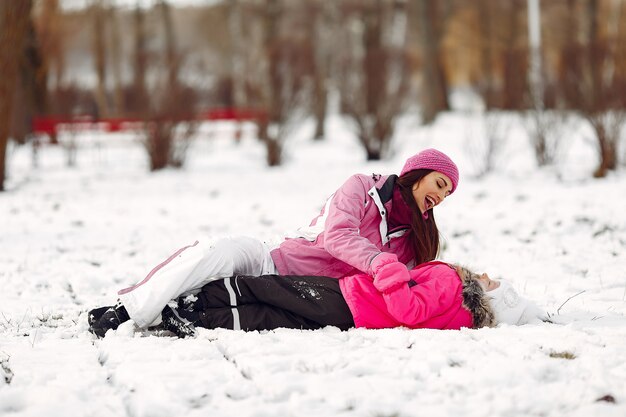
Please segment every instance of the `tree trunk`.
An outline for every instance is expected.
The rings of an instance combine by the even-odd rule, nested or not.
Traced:
[[[134,36],[133,71],[133,84],[132,109],[135,114],[145,117],[147,110],[146,108],[148,104],[145,80],[145,76],[147,65],[146,36],[145,35],[145,18],[144,13],[139,5],[135,8],[134,15]]]
[[[266,5],[263,25],[264,29],[264,49],[267,62],[267,68],[266,81],[264,84],[264,93],[265,113],[268,119],[261,122],[258,126],[259,136],[266,146],[268,166],[277,166],[281,164],[282,160],[282,146],[280,142],[281,139],[275,131],[279,129],[270,129],[271,125],[283,123],[282,116],[281,100],[279,96],[281,93],[281,75],[279,66],[280,52],[277,47],[278,27],[280,18],[282,11],[280,0],[266,0]]]
[[[167,85],[173,95],[177,94],[179,61],[176,50],[177,48],[173,25],[170,5],[165,0],[161,0],[160,4],[161,10],[161,16],[165,33],[165,55],[168,78]]]
[[[592,124],[596,133],[599,149],[600,163],[593,176],[597,178],[605,177],[609,170],[614,170],[617,166],[617,150],[614,139],[610,135],[605,126],[600,122],[592,123]]]
[[[60,88],[64,70],[63,45],[61,31],[61,13],[59,4],[59,0],[48,0],[40,3],[41,9],[37,27],[42,50],[46,52],[43,54],[45,71],[48,72],[53,68],[54,78],[50,80],[52,90]]]
[[[311,7],[312,17],[309,23],[309,39],[311,43],[313,56],[312,62],[314,63],[313,78],[314,87],[313,100],[313,114],[316,126],[314,134],[314,140],[322,140],[325,136],[325,124],[327,109],[327,104],[328,88],[327,84],[329,61],[329,26],[328,21],[330,18],[327,8],[331,7],[328,2],[322,2]]]
[[[282,147],[279,141],[273,140],[266,140],[267,154],[267,162],[269,167],[277,166],[281,165],[282,159]]]
[[[6,173],[6,150],[8,143],[13,101],[18,77],[18,68],[20,61],[31,12],[32,8],[32,0],[22,0],[15,2],[0,1],[0,74],[3,74],[0,78],[0,191],[3,191]]]
[[[509,110],[520,110],[524,109],[525,93],[527,91],[528,67],[525,57],[525,52],[516,46],[519,30],[518,17],[522,4],[519,0],[514,0],[507,3],[506,13],[508,14],[508,29],[506,35],[507,38],[502,55],[503,67],[503,83],[501,104],[503,108]]]
[[[385,64],[382,56],[383,52],[382,43],[382,0],[376,0],[375,7],[367,7],[364,11],[364,15],[363,19],[364,23],[363,39],[365,54],[363,73],[365,78],[364,89],[365,87],[365,106],[367,114],[375,114],[381,103],[384,93],[386,82]]]
[[[61,82],[63,78],[65,68],[63,46],[63,41],[61,27],[61,13],[59,4],[59,0],[48,0],[41,3],[41,9],[40,16],[37,27],[37,34],[41,51],[45,52],[41,54],[42,60],[42,66],[37,75],[38,82],[44,92],[46,99],[42,101],[43,107],[41,114],[50,115],[53,104],[53,92],[61,87]],[[51,144],[58,145],[58,141],[56,131],[50,135],[50,140]],[[50,77],[51,73],[55,77]]]
[[[615,76],[616,66],[618,59],[617,55],[621,53],[620,48],[619,29],[620,25],[620,20],[622,15],[623,1],[619,0],[612,0],[610,8],[610,12],[606,28],[606,34],[608,46],[608,52],[607,61],[604,66],[604,70],[602,76],[604,85],[609,85],[612,83]]]
[[[320,140],[324,139],[326,135],[325,130],[325,124],[327,109],[327,93],[326,80],[324,75],[319,73],[316,67],[316,73],[314,76],[314,81],[315,85],[314,90],[314,111],[313,111],[315,122],[314,140]]]
[[[368,148],[367,147],[366,152],[367,161],[376,161],[381,160],[381,155],[380,151]]]
[[[609,170],[617,169],[617,144],[619,140],[619,128],[615,129],[607,107],[611,106],[612,89],[620,88],[612,82],[609,84],[605,83],[602,71],[607,55],[600,46],[599,20],[599,6],[597,0],[588,0],[587,6],[588,51],[587,58],[593,87],[591,92],[592,102],[591,112],[603,112],[605,116],[599,116],[593,124],[595,129],[598,143],[598,148],[600,159],[600,165],[594,173],[594,177],[604,177]]]
[[[437,2],[429,0],[419,0],[417,3],[418,18],[422,43],[423,65],[423,91],[424,91],[422,103],[423,119],[425,123],[430,123],[434,121],[438,113],[442,111],[449,110],[447,81],[445,75],[443,64],[441,59],[439,46],[440,42],[441,34],[434,25],[437,20]]]
[[[150,159],[150,170],[155,171],[166,168],[168,165],[171,148],[171,142],[170,137],[172,132],[168,128],[168,122],[157,118],[157,120],[149,121],[150,125],[147,130],[148,137],[147,140],[148,151]]]
[[[178,156],[176,127],[182,120],[186,120],[193,112],[193,104],[183,98],[184,92],[180,86],[178,75],[181,60],[177,51],[174,27],[170,6],[165,0],[161,0],[159,4],[160,19],[163,26],[165,40],[164,55],[166,78],[163,95],[155,94],[157,102],[152,104],[153,111],[144,113],[148,116],[146,134],[146,146],[150,159],[150,166],[152,171],[160,170],[168,166],[181,167],[184,162],[184,152]]]
[[[359,20],[358,30],[346,29],[346,40],[347,46],[337,71],[337,87],[340,93],[341,112],[354,123],[357,136],[366,153],[368,160],[378,160],[387,156],[397,117],[401,112],[409,91],[410,78],[406,47],[407,33],[407,5],[401,1],[392,2],[377,0],[370,2],[362,2],[342,25],[350,27],[352,21]]]
[[[490,0],[478,0],[478,5],[480,33],[481,65],[481,70],[480,91],[483,98],[486,109],[492,109],[497,106],[496,96],[493,81],[495,78],[493,67],[493,62],[492,43],[494,42],[493,29],[493,20],[492,16],[493,10]]]
[[[95,0],[92,11],[93,15],[93,52],[94,56],[95,70],[97,77],[96,98],[97,108],[92,117],[97,120],[102,116],[108,115],[108,107],[106,89],[106,60],[105,25],[105,15],[102,0]]]
[[[114,102],[113,111],[118,116],[122,115],[125,111],[124,106],[124,99],[122,81],[122,65],[123,59],[121,51],[122,43],[120,35],[120,29],[115,8],[111,6],[108,12],[108,19],[110,23],[110,38],[111,50],[112,72],[114,87]]]
[[[27,27],[23,44],[18,63],[19,82],[18,82],[12,121],[11,135],[16,142],[23,144],[27,141],[28,137],[32,132],[32,122],[34,117],[40,115],[44,114],[47,101],[47,95],[45,73],[39,40],[32,19],[28,19]]]
[[[588,53],[587,58],[591,76],[591,80],[593,87],[590,92],[593,96],[593,102],[599,105],[605,104],[598,102],[603,100],[603,86],[601,73],[600,69],[602,65],[601,57],[597,55],[597,44],[599,35],[598,30],[598,18],[599,10],[597,0],[588,0],[587,7],[587,14],[588,46]]]
[[[278,122],[281,114],[279,93],[280,95],[281,77],[279,66],[279,57],[280,52],[277,46],[280,16],[282,11],[280,0],[266,0],[266,6],[264,22],[264,48],[267,61],[267,66],[268,70],[267,77],[267,81],[265,84],[265,100],[269,119],[269,123]]]
[[[246,69],[245,48],[243,40],[243,25],[241,5],[240,0],[229,0],[228,7],[229,31],[232,44],[231,76],[232,80],[232,102],[236,108],[242,108],[247,107],[246,82]]]

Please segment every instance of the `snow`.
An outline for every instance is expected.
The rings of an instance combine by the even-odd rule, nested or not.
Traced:
[[[590,178],[596,162],[585,128],[573,132],[557,166],[537,170],[529,144],[518,124],[510,131],[494,172],[475,179],[476,156],[467,152],[465,141],[480,136],[480,119],[448,113],[430,127],[419,127],[413,119],[404,120],[394,146],[395,156],[387,161],[365,164],[363,151],[337,118],[329,119],[327,141],[309,141],[312,126],[307,122],[288,145],[284,167],[266,168],[263,149],[247,125],[242,144],[232,141],[232,125],[207,125],[192,148],[186,169],[149,174],[143,150],[132,136],[89,133],[78,138],[77,168],[66,168],[64,150],[48,146],[41,149],[38,170],[31,167],[31,149],[24,147],[10,150],[8,191],[0,196],[0,415],[21,416],[314,416],[517,416],[626,416],[626,173],[623,168],[605,179]],[[399,172],[405,158],[430,145],[449,153],[460,164],[461,180],[458,190],[435,211],[444,240],[443,260],[459,262],[495,277],[505,277],[552,315],[554,323],[455,331],[393,329],[340,331],[334,327],[316,331],[278,330],[263,333],[200,329],[198,338],[181,340],[162,334],[137,331],[130,322],[99,340],[87,331],[86,312],[96,306],[114,303],[116,290],[142,279],[151,268],[179,248],[201,238],[213,241],[225,236],[250,235],[276,243],[286,232],[307,224],[327,198],[351,173]]]

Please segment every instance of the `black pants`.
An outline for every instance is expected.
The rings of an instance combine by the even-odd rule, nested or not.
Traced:
[[[326,326],[336,326],[343,330],[354,327],[353,317],[342,295],[337,279],[327,277],[265,275],[257,277],[239,276],[217,280],[205,285],[197,296],[196,308],[200,317],[194,322],[197,326],[212,328],[242,329],[248,331],[273,329],[277,328],[316,329]]]

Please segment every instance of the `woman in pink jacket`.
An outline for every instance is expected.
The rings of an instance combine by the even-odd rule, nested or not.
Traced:
[[[249,238],[223,239],[212,246],[200,241],[180,249],[150,272],[141,282],[117,292],[120,302],[115,306],[92,310],[89,314],[89,323],[92,328],[114,328],[129,316],[141,329],[162,321],[161,312],[167,303],[183,294],[196,292],[206,284],[217,279],[239,275],[255,276],[271,274],[309,276],[321,276],[336,278],[357,274],[372,274],[381,264],[398,261],[409,267],[436,259],[439,249],[439,234],[432,209],[456,190],[459,179],[458,169],[449,157],[434,149],[426,149],[407,160],[399,176],[363,175],[358,174],[351,177],[329,198],[321,212],[308,227],[300,229],[298,237],[286,239],[278,248],[271,249],[261,241]],[[234,288],[227,288],[230,296],[234,294]]]
[[[333,326],[346,330],[353,327],[374,329],[402,327],[415,328],[450,329],[491,327],[498,323],[525,324],[544,315],[534,304],[521,298],[507,282],[491,280],[486,274],[478,275],[464,268],[439,262],[424,263],[409,271],[404,264],[397,261],[389,261],[379,264],[373,276],[361,273],[342,278],[265,275],[257,277],[237,276],[213,281],[203,287],[199,293],[181,297],[163,310],[160,328],[174,333],[180,337],[195,335],[195,327],[232,329],[249,331],[281,328],[312,329]],[[103,337],[107,329],[98,329],[97,335]]]

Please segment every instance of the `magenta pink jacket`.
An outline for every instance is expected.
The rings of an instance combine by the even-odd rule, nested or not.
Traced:
[[[341,291],[353,315],[356,327],[375,328],[392,328],[402,326],[413,328],[456,329],[473,327],[473,314],[463,306],[463,284],[456,271],[447,264],[435,261],[422,264],[409,271],[405,266],[398,262],[386,265],[377,272],[375,279],[365,274],[356,274],[340,279]]]
[[[406,264],[411,262],[413,258],[409,227],[389,232],[387,222],[388,214],[393,210],[392,201],[393,190],[397,176],[371,176],[358,174],[349,178],[327,201],[319,216],[312,221],[309,227],[300,229],[297,238],[286,239],[280,246],[272,251],[271,256],[280,275],[304,275],[327,276],[337,278],[361,272],[367,273],[372,259],[382,251],[396,254],[400,262]]]

